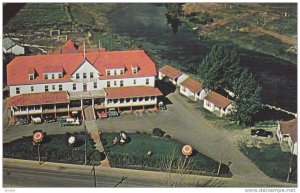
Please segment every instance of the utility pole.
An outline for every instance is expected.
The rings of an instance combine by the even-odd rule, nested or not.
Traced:
[[[38,145],[38,153],[39,165],[41,165],[41,161],[40,152],[40,143],[38,143],[37,147]]]
[[[84,125],[85,133],[85,166],[87,163],[87,134],[86,125]]]
[[[93,169],[91,170],[91,174],[93,171],[94,181],[94,187],[96,187],[96,177],[94,164],[93,162]]]
[[[218,169],[217,176],[219,176],[222,163],[223,158],[223,154],[222,152],[221,157]]]

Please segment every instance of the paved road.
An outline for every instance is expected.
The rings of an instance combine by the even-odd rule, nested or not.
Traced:
[[[9,186],[18,187],[94,187],[94,180],[93,175],[91,172],[92,166],[75,165],[69,164],[46,163],[39,165],[37,161],[32,161],[8,159],[3,159],[4,164],[3,175],[3,183],[4,187],[11,187]],[[95,167],[97,187],[114,187],[120,182],[123,176],[127,178],[117,187],[165,187],[167,183],[166,182],[167,177],[170,175],[175,179],[178,174],[169,174],[149,171],[133,170],[113,168],[108,168],[99,166]],[[203,176],[187,175],[183,182],[183,186],[190,186],[196,182],[202,184],[207,183],[211,185],[218,186],[222,185],[229,186],[233,186],[233,184],[226,184],[231,181],[227,178],[209,177]]]
[[[110,131],[119,131],[123,130],[128,132],[143,131],[152,132],[153,127],[158,127],[164,130],[174,138],[184,143],[192,144],[195,149],[213,159],[219,161],[221,152],[224,156],[224,163],[232,162],[230,168],[233,174],[233,179],[239,179],[243,182],[238,186],[243,187],[247,181],[258,181],[267,186],[288,186],[289,184],[283,183],[272,179],[268,177],[262,172],[237,149],[232,138],[226,130],[212,126],[209,121],[205,120],[197,111],[194,103],[188,103],[186,98],[176,93],[168,95],[168,97],[173,104],[168,106],[168,110],[159,112],[157,113],[149,111],[144,114],[137,111],[133,113],[125,113],[120,117],[104,119],[97,122],[101,132]],[[32,125],[24,125],[22,126],[14,126],[4,131],[4,142],[8,142],[15,139],[32,134],[33,129]],[[62,128],[58,126],[58,123],[53,123],[49,124],[41,124],[39,127],[51,134],[79,131],[85,130],[81,127],[70,127]]]

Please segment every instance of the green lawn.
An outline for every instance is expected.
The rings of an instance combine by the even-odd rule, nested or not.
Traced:
[[[288,171],[291,158],[291,154],[289,153],[282,152],[280,148],[279,144],[273,144],[271,145],[265,145],[260,148],[261,149],[255,147],[249,148],[244,145],[249,153],[247,155],[244,149],[240,150],[253,161],[265,174],[273,178],[279,179],[285,181],[287,178]],[[292,161],[292,172],[290,175],[290,181],[295,182],[297,182],[297,156],[293,156]]]
[[[164,163],[169,163],[166,161],[171,159],[175,151],[175,156],[173,161],[173,165],[172,169],[176,169],[177,163],[184,163],[184,157],[181,153],[181,149],[183,144],[173,139],[168,138],[164,137],[155,137],[150,134],[140,133],[131,133],[127,135],[131,138],[129,142],[123,145],[113,145],[112,141],[116,135],[115,133],[103,133],[102,137],[104,142],[106,151],[108,154],[108,158],[111,165],[115,167],[156,170],[165,171]],[[218,167],[218,163],[204,155],[199,152],[195,152],[193,156],[190,157],[190,164],[188,164],[188,167],[191,172],[195,173],[211,175],[216,175]],[[228,171],[228,167],[223,164],[221,171],[221,175],[228,176],[232,175]],[[147,152],[151,150],[153,152],[152,156],[148,156]]]
[[[40,147],[41,155],[41,160],[44,161],[64,163],[80,164],[84,164],[85,154],[85,136],[83,132],[81,133],[76,133],[72,134],[77,140],[77,144],[72,147],[68,145],[68,139],[70,134],[60,135],[56,135],[46,136]],[[32,141],[32,137],[26,137],[14,141],[3,145],[3,158],[11,158],[31,160],[38,160],[37,146],[33,146]],[[88,164],[92,164],[94,162],[98,166],[100,157],[99,152],[94,151],[93,141],[87,136],[87,158]]]

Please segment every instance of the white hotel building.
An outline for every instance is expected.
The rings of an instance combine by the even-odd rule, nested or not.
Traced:
[[[162,95],[159,89],[155,87],[156,68],[154,62],[147,56],[143,50],[134,50],[130,51],[99,51],[85,54],[81,53],[58,54],[48,55],[23,56],[17,57],[7,65],[7,81],[10,93],[10,97],[7,102],[7,105],[10,109],[13,120],[24,117],[37,116],[42,117],[46,114],[51,114],[56,117],[70,115],[72,111],[78,111],[84,120],[84,109],[89,106],[92,106],[93,112],[100,111],[107,111],[108,108],[115,107],[118,111],[151,108],[157,109],[158,97]]]

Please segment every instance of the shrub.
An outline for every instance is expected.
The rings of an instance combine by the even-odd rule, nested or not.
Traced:
[[[154,128],[153,130],[153,134],[154,136],[163,137],[165,133],[164,131],[163,131],[159,128]]]
[[[167,134],[168,135],[163,136],[166,138],[171,138],[171,136]]]

